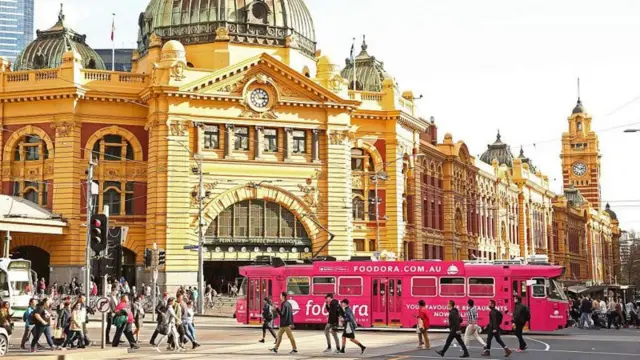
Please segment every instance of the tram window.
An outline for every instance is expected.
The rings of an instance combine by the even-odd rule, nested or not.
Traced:
[[[412,296],[436,296],[437,292],[436,288],[437,286],[436,282],[436,278],[430,277],[413,277],[412,280]]]
[[[440,278],[440,296],[447,296],[460,297],[465,295],[465,278]]]
[[[358,277],[340,277],[338,280],[338,294],[342,296],[361,296],[363,292],[363,282],[362,278]]]
[[[468,296],[473,297],[494,297],[495,293],[494,278],[469,278],[468,292]]]
[[[310,282],[308,277],[287,277],[287,294],[292,295],[309,295]]]
[[[554,279],[549,279],[548,282],[548,290],[547,292],[550,299],[561,300],[567,300],[567,298],[565,294],[562,289],[562,286]]]
[[[545,284],[545,280],[543,279],[532,279],[536,282],[531,286],[532,290],[532,296],[537,298],[546,297]]]
[[[9,290],[9,284],[7,280],[7,273],[3,271],[0,271],[0,297],[5,298],[9,298],[10,295]]]
[[[330,293],[335,295],[336,289],[336,282],[335,277],[314,277],[312,284],[312,295],[325,295]]]

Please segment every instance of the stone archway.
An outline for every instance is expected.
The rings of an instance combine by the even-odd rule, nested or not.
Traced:
[[[223,211],[233,204],[246,200],[264,200],[277,203],[288,209],[301,222],[307,233],[311,241],[314,248],[318,247],[317,238],[322,230],[311,218],[315,216],[313,211],[304,201],[293,194],[281,188],[268,184],[263,184],[258,186],[253,184],[246,185],[233,188],[224,192],[206,204],[203,213],[204,222],[203,227],[208,228],[216,217]]]
[[[26,245],[28,246],[18,246],[11,250],[11,259],[25,259],[31,261],[31,269],[36,272],[38,279],[44,278],[48,286],[49,283],[50,269],[50,254],[45,250],[36,246]]]

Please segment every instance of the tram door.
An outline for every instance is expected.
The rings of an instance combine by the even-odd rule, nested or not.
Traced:
[[[372,278],[372,326],[401,326],[402,296],[402,278]]]
[[[261,323],[262,315],[262,308],[264,304],[264,298],[268,296],[272,296],[272,280],[264,278],[250,278],[248,281],[247,305],[248,323]]]

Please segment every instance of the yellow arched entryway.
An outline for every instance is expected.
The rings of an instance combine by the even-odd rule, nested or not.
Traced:
[[[253,186],[249,184],[231,189],[221,194],[205,205],[203,213],[204,222],[203,227],[208,228],[221,212],[236,203],[247,200],[263,200],[278,203],[288,210],[301,222],[307,233],[314,247],[318,246],[316,240],[321,230],[311,218],[313,216],[311,210],[302,200],[291,193],[281,188],[272,185],[266,184],[258,186]]]

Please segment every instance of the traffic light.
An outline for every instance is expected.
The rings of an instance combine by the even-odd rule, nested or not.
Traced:
[[[164,266],[164,265],[166,261],[166,254],[165,250],[162,249],[158,251],[158,266]]]
[[[150,249],[145,249],[144,258],[144,263],[146,268],[150,268],[152,265],[153,255],[153,251]]]
[[[91,216],[90,221],[90,228],[91,248],[96,252],[104,251],[107,247],[108,221],[107,216],[103,214],[96,214]]]

